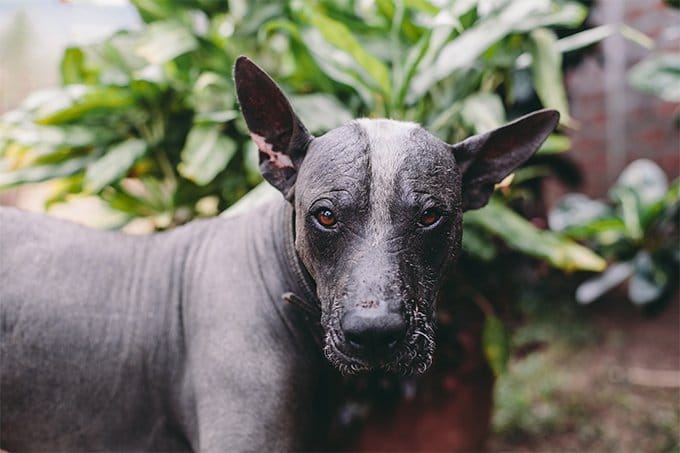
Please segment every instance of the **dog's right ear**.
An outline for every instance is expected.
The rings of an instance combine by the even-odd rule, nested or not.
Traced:
[[[266,180],[282,192],[287,199],[291,199],[298,171],[312,137],[294,112],[286,97],[274,81],[261,69],[245,56],[240,56],[236,61],[234,69],[234,77],[237,95],[241,109],[251,135],[259,150],[260,171]]]
[[[483,134],[473,136],[451,147],[463,177],[462,186],[463,210],[477,209],[487,204],[490,197],[494,190],[494,185],[502,180],[533,155],[556,127],[560,117],[559,113],[554,110],[545,109],[528,114],[506,125]]]

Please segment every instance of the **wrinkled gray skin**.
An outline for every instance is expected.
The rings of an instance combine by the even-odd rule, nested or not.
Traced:
[[[322,377],[326,358],[343,373],[381,369],[404,374],[424,372],[432,359],[434,302],[444,274],[460,247],[462,210],[483,206],[496,183],[531,155],[557,123],[557,113],[544,111],[492,132],[451,147],[414,124],[383,120],[357,120],[317,138],[309,136],[274,83],[249,60],[241,58],[235,68],[238,93],[246,121],[260,150],[262,174],[292,202],[281,199],[234,218],[197,221],[168,233],[139,237],[93,230],[15,209],[0,209],[0,300],[2,312],[0,338],[0,448],[11,451],[262,451],[304,449],[316,446],[325,415],[318,411],[327,392]],[[328,228],[319,223],[319,211],[332,211],[336,223]],[[282,301],[283,293],[294,293],[299,306],[314,309],[309,312]],[[438,214],[432,226],[422,223],[432,209]]]
[[[0,207],[0,300],[2,308],[0,348],[0,448],[10,451],[246,451],[287,450],[307,446],[322,358],[300,313],[280,298],[287,290],[306,295],[293,249],[292,211],[283,200],[237,218],[197,221],[168,233],[140,237],[97,231],[43,216]]]
[[[433,319],[433,303],[446,264],[455,257],[461,238],[461,221],[460,176],[452,153],[444,143],[414,124],[383,120],[360,120],[334,130],[311,142],[305,163],[301,167],[296,187],[295,208],[298,221],[296,225],[297,249],[317,284],[317,291],[322,307],[322,322],[326,335],[324,352],[329,360],[343,372],[357,372],[379,368],[403,374],[421,373],[429,366],[434,348]],[[391,321],[404,324],[402,334],[395,334],[397,343],[392,349],[375,345],[373,354],[352,347],[345,335],[348,324],[368,324],[371,329],[380,329]],[[313,214],[319,207],[331,209],[337,218],[337,225],[331,230],[319,226]],[[437,207],[442,213],[441,221],[429,228],[419,225],[420,214],[429,207]]]

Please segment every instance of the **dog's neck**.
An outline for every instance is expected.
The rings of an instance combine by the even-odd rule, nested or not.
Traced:
[[[288,280],[291,284],[290,290],[281,295],[284,303],[291,304],[303,314],[307,321],[307,325],[317,344],[321,347],[323,332],[320,324],[321,308],[320,302],[316,294],[316,284],[298,255],[295,248],[295,215],[293,207],[287,202],[277,204],[276,220],[279,224],[276,230],[280,232],[280,242],[284,250],[282,267],[288,271]]]

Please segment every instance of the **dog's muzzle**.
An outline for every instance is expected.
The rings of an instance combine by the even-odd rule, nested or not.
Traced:
[[[366,310],[351,312],[342,317],[341,328],[348,347],[353,354],[370,362],[381,362],[390,357],[401,345],[406,335],[407,325],[400,314],[392,313],[377,313]]]
[[[329,361],[344,374],[354,374],[381,370],[404,375],[419,374],[425,371],[431,363],[434,349],[434,333],[432,316],[425,315],[426,310],[415,308],[419,304],[413,299],[408,302],[415,310],[406,310],[404,314],[392,312],[375,304],[366,310],[366,304],[344,313],[337,303],[322,322],[326,327],[324,352]]]

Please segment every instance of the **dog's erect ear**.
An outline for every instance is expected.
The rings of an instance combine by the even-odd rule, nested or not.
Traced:
[[[559,113],[554,110],[540,110],[520,118],[506,125],[486,133],[473,136],[451,147],[462,174],[462,186],[463,210],[476,209],[486,205],[494,189],[494,185],[502,180],[532,156],[555,128],[559,120]]]
[[[234,77],[237,94],[241,109],[252,138],[259,149],[260,170],[266,180],[281,191],[287,198],[291,197],[298,170],[312,137],[296,115],[286,97],[274,81],[261,69],[246,57],[240,56],[236,61],[234,69]]]

